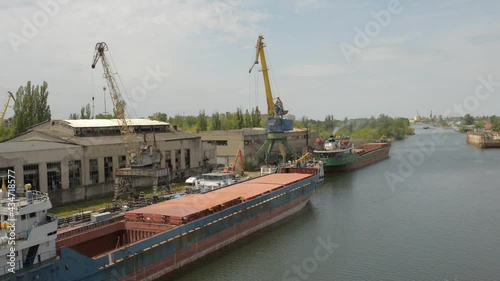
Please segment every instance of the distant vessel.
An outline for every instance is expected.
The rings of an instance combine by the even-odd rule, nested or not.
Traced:
[[[424,125],[423,129],[429,129],[431,127],[425,126]]]
[[[325,142],[318,140],[319,149],[314,151],[313,153],[316,159],[323,162],[325,172],[345,172],[354,170],[371,164],[386,158],[388,157],[391,145],[390,143],[385,141],[369,143],[364,144],[362,149],[355,149],[349,138],[342,138],[336,139],[333,135]]]

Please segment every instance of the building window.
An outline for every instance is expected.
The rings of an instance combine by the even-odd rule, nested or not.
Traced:
[[[48,190],[57,190],[62,188],[61,181],[61,163],[59,162],[55,162],[53,163],[47,163],[47,184]]]
[[[168,168],[169,171],[172,171],[173,166],[172,165],[171,152],[170,150],[166,150],[165,153],[165,167]]]
[[[69,188],[75,187],[81,185],[81,160],[76,160],[72,161],[68,161],[68,165],[69,183]]]
[[[181,168],[181,150],[175,150],[175,163],[176,167],[175,165],[176,170],[182,169]]]
[[[228,141],[226,140],[209,140],[211,141],[207,141],[205,142],[216,146],[226,146],[228,145]]]
[[[6,181],[8,176],[9,171],[14,171],[14,167],[7,167],[3,168],[0,168],[0,177],[6,177]]]
[[[105,182],[112,182],[114,181],[113,176],[113,164],[112,157],[105,157],[104,160],[104,168],[105,178]]]
[[[24,184],[31,184],[32,188],[32,190],[40,190],[39,181],[39,169],[38,164],[33,164],[29,165],[25,165],[23,166],[24,178]]]
[[[118,164],[119,168],[125,168],[127,166],[126,157],[125,155],[121,155],[123,156],[119,156]]]
[[[99,181],[98,175],[99,177],[98,160],[96,159],[90,159],[89,162],[89,168],[90,184],[97,184]]]
[[[4,178],[5,185],[8,185],[8,179],[9,171],[14,171],[14,167],[7,167],[3,168],[0,168],[0,188],[2,183],[2,178]],[[12,173],[10,174],[15,176],[15,174],[11,172]]]
[[[190,168],[190,149],[185,149],[185,162],[186,168]]]

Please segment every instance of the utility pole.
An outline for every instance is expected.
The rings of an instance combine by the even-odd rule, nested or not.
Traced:
[[[107,119],[106,103],[106,92],[105,94],[106,90],[106,88],[104,85],[103,89],[104,99],[104,115]]]

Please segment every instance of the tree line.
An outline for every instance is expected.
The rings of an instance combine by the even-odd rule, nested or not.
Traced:
[[[13,105],[14,113],[11,126],[6,126],[0,125],[0,141],[7,139],[25,132],[29,127],[45,121],[51,120],[51,114],[50,105],[48,105],[48,97],[49,93],[48,88],[48,83],[44,81],[41,85],[33,85],[29,80],[25,86],[20,86],[16,92],[14,106]]]
[[[367,118],[348,119],[347,117],[342,120],[336,120],[333,115],[327,115],[324,121],[312,120],[303,117],[300,121],[295,123],[295,127],[305,127],[311,130],[319,133],[320,137],[327,138],[332,135],[337,136],[350,136],[354,143],[358,143],[369,142],[383,138],[398,140],[404,139],[406,136],[414,134],[414,130],[410,126],[408,118],[399,117],[395,119],[384,114],[380,114],[377,118],[373,117]]]
[[[370,141],[384,137],[395,139],[401,139],[414,133],[407,118],[393,118],[382,114],[377,118],[373,117],[365,118],[336,120],[333,115],[326,115],[325,120],[316,120],[305,117],[295,121],[295,128],[306,128],[313,132],[317,132],[321,136],[326,138],[331,135],[342,135],[351,136],[353,140],[364,141]],[[169,116],[165,113],[157,112],[149,116],[149,119],[167,122],[176,126],[181,131],[196,132],[220,130],[229,130],[246,128],[265,127],[265,118],[258,107],[244,110],[240,108],[236,108],[235,112],[216,112],[209,115],[203,110],[196,116],[190,115],[186,116],[180,115]],[[16,93],[16,100],[14,104],[14,115],[11,127],[0,126],[0,141],[22,133],[32,126],[51,119],[50,107],[48,103],[48,85],[46,81],[39,85],[33,85],[29,80],[26,85],[19,87]],[[99,114],[93,117],[90,104],[81,107],[80,114],[76,113],[70,114],[69,119],[107,119],[116,118],[116,114]],[[492,116],[496,124],[500,125],[500,118],[496,119]]]
[[[181,115],[169,116],[165,113],[158,112],[148,117],[149,119],[166,122],[177,126],[180,130],[192,132],[210,131],[219,130],[230,130],[246,128],[261,127],[265,127],[265,122],[262,117],[259,108],[255,107],[250,110],[246,109],[244,114],[242,108],[237,108],[235,112],[229,112],[221,113],[217,112],[207,115],[203,109],[196,117],[191,115],[185,116]]]

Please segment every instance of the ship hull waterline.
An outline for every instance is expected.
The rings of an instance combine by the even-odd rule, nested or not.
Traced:
[[[317,157],[317,159],[323,162],[325,172],[329,173],[342,172],[349,172],[372,164],[385,159],[389,157],[390,147],[385,147],[372,151],[360,156],[356,156],[352,161],[347,161],[344,163],[339,163],[338,159],[334,158],[329,158]]]
[[[8,280],[30,280],[37,278],[44,280],[155,280],[198,259],[289,216],[303,208],[318,184],[318,175],[290,184],[284,187],[220,212],[182,226],[176,229],[162,233],[138,242],[125,248],[99,257],[89,258],[69,248],[61,248],[61,257],[51,265],[28,271]]]

